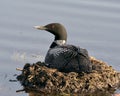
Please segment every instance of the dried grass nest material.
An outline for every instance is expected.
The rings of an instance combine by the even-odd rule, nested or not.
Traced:
[[[72,72],[68,73],[60,72],[58,70],[46,67],[45,65],[44,67],[44,63],[38,62],[34,64],[30,65],[29,63],[25,64],[24,68],[23,68],[22,72],[17,78],[25,89],[33,90],[39,92],[44,92],[49,94],[50,93],[68,93],[66,94],[73,93],[87,93],[85,92],[93,93],[97,91],[108,91],[112,88],[116,88],[119,86],[120,82],[120,73],[115,71],[112,67],[107,65],[105,62],[98,60],[93,57],[90,57],[90,58],[92,65],[92,72],[88,74],[84,73],[80,73]]]

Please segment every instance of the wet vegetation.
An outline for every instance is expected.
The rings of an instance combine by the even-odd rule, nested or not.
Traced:
[[[47,94],[53,96],[53,94],[57,96],[70,96],[70,94],[74,94],[72,95],[77,96],[77,94],[85,94],[85,95],[86,96],[94,96],[95,93],[96,94],[102,94],[100,95],[95,95],[96,96],[100,96],[103,94],[105,95],[103,96],[112,96],[109,94],[113,94],[117,87],[118,89],[120,82],[120,73],[116,71],[110,66],[108,66],[105,62],[98,60],[93,57],[90,58],[92,65],[92,72],[90,73],[84,73],[68,72],[70,73],[61,72],[56,69],[54,69],[46,67],[44,63],[40,62],[39,62],[32,64],[27,63],[22,70],[22,72],[18,77],[17,75],[17,80],[20,81],[20,82],[24,89],[23,90],[30,93],[31,94],[37,94],[32,96],[42,96],[38,94]],[[80,96],[84,96],[84,95],[79,95]]]

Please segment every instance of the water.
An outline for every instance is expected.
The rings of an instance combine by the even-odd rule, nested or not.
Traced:
[[[42,31],[36,30],[32,26],[39,25],[44,25],[53,22],[58,22],[64,24],[68,32],[68,43],[80,46],[88,50],[90,55],[95,57],[106,62],[119,72],[120,70],[120,55],[119,57],[120,49],[120,31],[119,33],[120,27],[120,1],[118,0],[62,0],[58,1],[54,0],[1,0],[0,3],[0,59],[1,64],[0,71],[0,93],[3,96],[27,96],[27,93],[21,93],[19,94],[14,91],[21,89],[22,88],[19,83],[10,83],[9,80],[15,78],[13,75],[17,73],[16,68],[22,68],[26,62],[32,63],[41,60],[42,62],[50,44],[54,38],[50,33]],[[120,91],[116,92],[120,93]]]

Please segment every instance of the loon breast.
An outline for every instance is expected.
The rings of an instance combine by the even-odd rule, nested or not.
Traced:
[[[89,58],[88,53],[86,49],[84,49],[77,47],[73,45],[63,45],[61,46],[57,46],[53,48],[51,48],[49,49],[45,58],[45,63],[49,66],[47,67],[54,68],[55,68],[61,71],[70,72],[81,72],[85,70],[87,71],[85,72],[89,72],[90,70],[90,65],[89,67],[90,61],[88,60]]]

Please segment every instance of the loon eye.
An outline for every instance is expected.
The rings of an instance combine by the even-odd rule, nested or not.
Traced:
[[[51,28],[54,29],[55,27],[55,25],[51,25]]]

